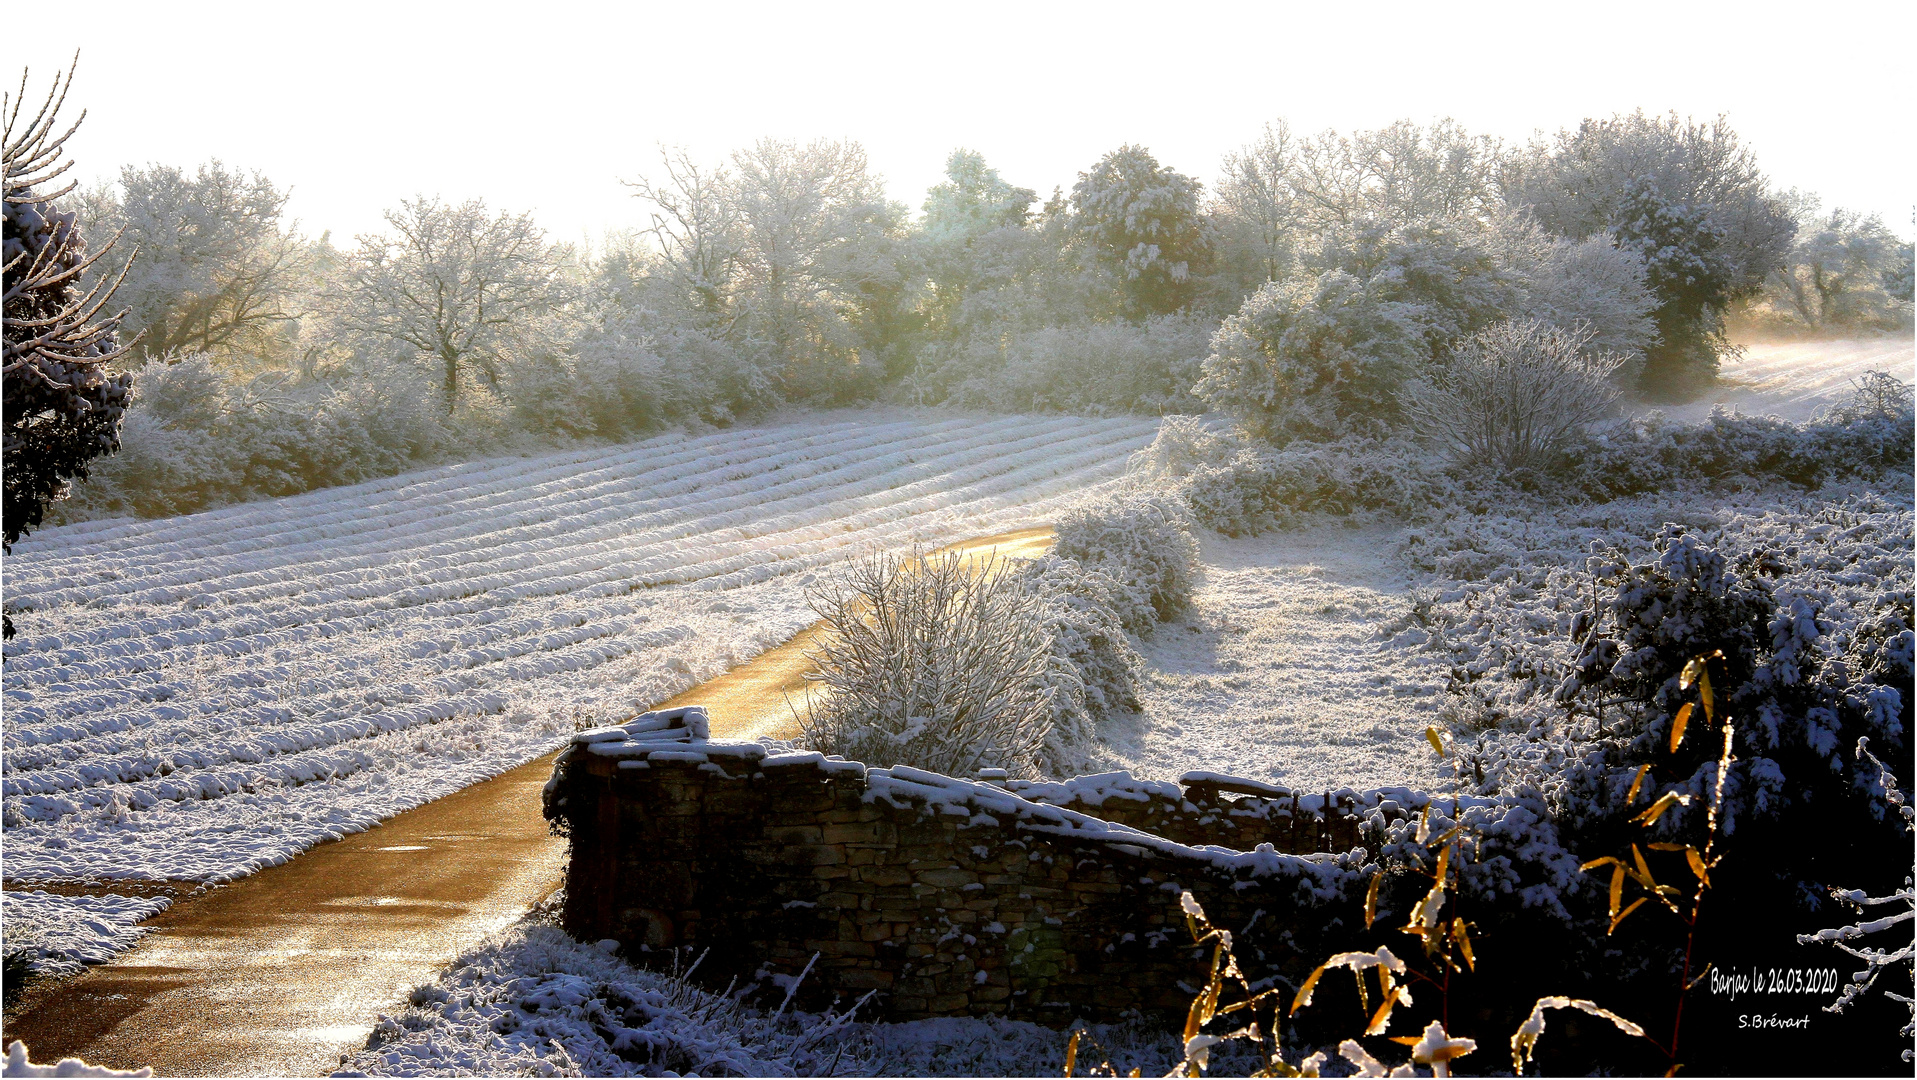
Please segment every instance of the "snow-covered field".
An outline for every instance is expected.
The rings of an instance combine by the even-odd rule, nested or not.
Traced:
[[[1195,767],[1271,781],[1309,790],[1434,782],[1440,778],[1423,732],[1436,719],[1444,673],[1425,652],[1396,645],[1378,631],[1408,610],[1408,580],[1391,563],[1397,530],[1354,530],[1335,524],[1237,539],[1201,532],[1203,575],[1186,615],[1160,626],[1138,646],[1148,668],[1140,690],[1142,718],[1107,721],[1105,732],[1114,767],[1165,780]]]
[[[1705,418],[1714,406],[1721,404],[1750,415],[1773,415],[1796,421],[1808,420],[1820,409],[1841,400],[1858,377],[1871,370],[1885,370],[1908,383],[1917,382],[1917,347],[1909,338],[1884,338],[1854,340],[1757,343],[1745,346],[1743,358],[1725,363],[1720,373],[1723,385],[1692,404],[1663,410],[1668,417],[1689,422]]]
[[[472,463],[169,520],[91,522],[35,533],[7,559],[7,595],[21,633],[5,646],[4,813],[8,881],[133,878],[217,881],[242,875],[538,756],[579,726],[623,717],[752,657],[811,622],[803,594],[813,572],[857,553],[1034,526],[1119,475],[1127,455],[1151,439],[1155,420],[1050,417],[935,417],[872,411],[825,415],[696,437],[676,434],[611,449]]]

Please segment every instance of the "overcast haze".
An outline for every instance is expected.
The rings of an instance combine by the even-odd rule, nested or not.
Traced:
[[[86,18],[61,17],[5,42],[12,67],[32,66],[31,98],[78,45],[83,51],[70,113],[90,112],[72,148],[85,180],[105,178],[130,161],[190,165],[215,156],[296,189],[290,210],[307,232],[344,236],[378,227],[380,210],[413,193],[484,197],[492,206],[526,210],[561,240],[644,223],[640,207],[617,181],[656,167],[658,143],[682,144],[707,161],[765,135],[848,137],[862,142],[893,197],[916,209],[954,146],[977,148],[1009,180],[1048,193],[1121,142],[1143,142],[1164,162],[1211,183],[1223,155],[1251,140],[1265,121],[1283,116],[1301,133],[1451,116],[1471,130],[1511,140],[1636,107],[1704,118],[1725,113],[1778,186],[1811,189],[1833,204],[1873,211],[1910,236],[1913,166],[1905,56],[1913,34],[1912,5],[1628,5],[1549,14],[1538,5],[1321,5],[1302,15],[1275,5],[1044,6],[732,5],[283,5],[170,3],[86,5]]]

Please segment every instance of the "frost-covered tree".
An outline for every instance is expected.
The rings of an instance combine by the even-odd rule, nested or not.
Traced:
[[[150,354],[235,351],[260,356],[279,350],[299,313],[296,298],[305,285],[307,247],[281,222],[288,193],[257,173],[247,175],[214,160],[191,174],[172,166],[123,167],[117,186],[91,193],[90,219],[118,231],[141,252],[116,296],[130,308],[127,326],[144,332],[143,347]]]
[[[1877,216],[1839,208],[1824,213],[1817,197],[1793,191],[1789,200],[1797,225],[1796,239],[1786,260],[1771,274],[1755,314],[1761,328],[1814,334],[1881,331],[1907,325],[1911,317],[1910,298],[1896,296],[1899,271],[1910,263],[1910,244],[1898,240]]]
[[[446,411],[456,408],[462,381],[474,377],[496,385],[505,364],[549,346],[541,322],[561,307],[568,295],[558,255],[528,215],[490,214],[480,199],[454,205],[420,197],[384,214],[391,233],[362,236],[332,299],[335,316],[347,333],[434,369],[439,374]]]
[[[1290,273],[1306,215],[1310,212],[1298,190],[1300,141],[1282,119],[1266,124],[1258,139],[1226,157],[1213,196],[1212,211],[1218,258],[1251,289],[1259,282],[1280,279]]]
[[[819,140],[806,145],[768,138],[734,155],[730,199],[739,219],[738,300],[748,333],[768,344],[781,369],[789,397],[803,398],[840,397],[876,382],[882,373],[882,351],[900,309],[905,282],[899,268],[906,210],[885,198],[881,179],[869,169],[864,149],[855,142]]]
[[[1577,241],[1549,235],[1523,214],[1506,214],[1494,222],[1492,242],[1497,259],[1513,274],[1519,296],[1510,313],[1513,319],[1536,319],[1568,331],[1589,331],[1591,349],[1622,358],[1619,378],[1634,387],[1647,349],[1659,339],[1652,316],[1659,303],[1650,291],[1644,259],[1638,253],[1617,247],[1606,236]]]
[[[1291,172],[1291,185],[1307,213],[1306,220],[1319,227],[1336,224],[1349,225],[1368,218],[1399,225],[1428,218],[1454,222],[1480,217],[1496,202],[1495,178],[1501,158],[1500,146],[1488,137],[1471,135],[1453,120],[1443,119],[1426,128],[1404,119],[1378,130],[1356,132],[1347,137],[1331,131],[1301,142]]]
[[[988,166],[982,154],[972,150],[957,149],[948,157],[945,170],[946,179],[929,189],[923,207],[922,231],[931,239],[970,238],[1002,227],[1023,227],[1029,219],[1038,195],[1032,189],[1014,186],[1001,178],[997,171]]]
[[[742,244],[740,221],[730,187],[731,176],[723,165],[707,170],[691,160],[684,150],[671,151],[661,148],[663,179],[642,178],[625,182],[638,197],[653,205],[649,234],[655,242],[666,273],[705,322],[724,327],[729,321]]]
[[[4,548],[41,523],[48,504],[64,496],[73,480],[85,479],[92,460],[117,449],[131,378],[107,369],[133,342],[120,343],[118,329],[123,313],[105,313],[119,275],[81,287],[81,279],[113,246],[111,240],[90,256],[75,212],[60,209],[57,201],[74,192],[73,182],[47,191],[71,166],[62,149],[80,122],[58,133],[57,116],[73,77],[71,66],[63,79],[57,77],[38,111],[20,124],[26,89],[25,73],[18,96],[0,97],[5,129],[0,134],[0,169],[4,174],[4,357],[0,375],[4,392]],[[10,616],[4,618],[4,636],[14,634]]]
[[[1645,259],[1648,284],[1660,303],[1655,314],[1660,340],[1650,348],[1639,390],[1653,398],[1689,398],[1715,377],[1724,344],[1721,322],[1726,304],[1755,295],[1788,253],[1795,226],[1784,204],[1772,194],[1754,156],[1721,118],[1709,124],[1639,113],[1589,121],[1510,158],[1504,179],[1507,202],[1530,212],[1546,231],[1577,240],[1603,235]]]
[[[666,269],[705,330],[720,334],[738,348],[764,357],[764,369],[777,374],[788,398],[843,398],[875,387],[912,305],[905,273],[905,209],[885,199],[880,178],[870,172],[863,149],[856,143],[821,140],[805,144],[769,138],[733,155],[728,165],[702,170],[682,154],[666,156],[664,179],[633,181],[634,193],[654,206],[652,235],[660,248]]]
[[[1194,394],[1257,437],[1279,443],[1299,436],[1324,439],[1377,431],[1389,426],[1398,411],[1397,391],[1425,354],[1413,303],[1381,298],[1351,273],[1333,272],[1265,284],[1216,330]]]
[[[1202,269],[1211,249],[1201,210],[1202,183],[1159,163],[1145,147],[1128,144],[1103,156],[1088,172],[1081,173],[1071,195],[1073,232],[1084,242],[1093,260],[1117,276],[1129,313],[1138,318],[1175,311],[1189,303],[1197,290],[1193,272]]]

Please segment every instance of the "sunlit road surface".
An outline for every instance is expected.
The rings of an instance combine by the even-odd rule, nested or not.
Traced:
[[[158,1075],[322,1075],[336,1068],[342,1054],[363,1046],[378,1013],[396,1011],[412,988],[433,978],[447,964],[520,916],[561,883],[566,841],[549,835],[540,810],[540,790],[550,774],[551,754],[235,883],[180,902],[148,923],[156,932],[116,961],[9,1002],[4,1039],[24,1039],[37,1062],[72,1056],[119,1069],[152,1066]],[[709,706],[715,735],[742,739],[796,734],[793,709],[806,690],[812,629],[773,650],[664,704]],[[1033,529],[950,545],[974,557],[1037,557],[1052,544],[1050,529]]]

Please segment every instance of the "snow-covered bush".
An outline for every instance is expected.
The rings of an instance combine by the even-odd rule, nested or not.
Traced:
[[[1376,434],[1389,426],[1397,411],[1397,392],[1424,354],[1416,321],[1416,305],[1376,298],[1358,278],[1338,270],[1317,277],[1265,283],[1215,332],[1194,393],[1211,408],[1235,420],[1254,436],[1278,443],[1294,437],[1326,439],[1357,432]]]
[[[1185,504],[1176,496],[1158,492],[1131,493],[1105,503],[1078,507],[1062,516],[1056,527],[1055,554],[1074,561],[1087,570],[1102,573],[1120,586],[1113,604],[1126,629],[1136,632],[1148,630],[1159,621],[1172,618],[1188,604],[1197,558],[1197,544],[1191,533],[1191,515]]]
[[[914,559],[882,555],[853,563],[808,597],[825,626],[816,657],[824,692],[801,719],[804,744],[874,766],[903,764],[955,776],[973,776],[980,768],[1003,768],[1016,777],[1036,777],[1054,719],[1050,640],[1039,599],[994,559],[974,568],[960,553]]]
[[[1020,586],[1035,593],[1051,639],[1051,662],[1046,678],[1053,691],[1053,728],[1044,753],[1046,771],[1054,775],[1069,775],[1083,762],[1086,751],[1096,738],[1095,724],[1119,713],[1138,709],[1137,678],[1142,661],[1127,635],[1119,611],[1126,601],[1126,589],[1109,576],[1054,554],[1028,562],[1011,572]]]
[[[1407,441],[1352,438],[1329,443],[1293,442],[1279,448],[1243,446],[1222,464],[1193,467],[1183,491],[1197,521],[1227,535],[1241,535],[1289,525],[1305,515],[1324,514],[1349,517],[1376,514],[1415,518],[1427,512],[1445,488],[1446,478],[1429,456]]]
[[[1535,319],[1523,323],[1507,321],[1481,331],[1407,388],[1402,397],[1404,412],[1418,430],[1470,464],[1513,470],[1543,465],[1610,411],[1620,395],[1611,379],[1623,361],[1614,356],[1592,356],[1587,351],[1593,336],[1590,331],[1567,331]]]
[[[501,417],[477,415],[478,401],[449,417],[436,401],[428,377],[399,368],[376,378],[346,377],[299,380],[286,371],[242,372],[225,368],[206,354],[193,354],[171,362],[151,361],[141,371],[124,426],[122,453],[105,460],[60,512],[66,520],[117,514],[157,516],[185,513],[252,498],[280,496],[397,473],[457,451],[497,450]]]

